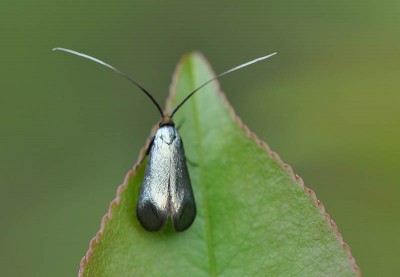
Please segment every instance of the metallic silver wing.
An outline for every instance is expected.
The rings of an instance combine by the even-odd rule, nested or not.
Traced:
[[[143,182],[141,188],[137,208],[137,216],[143,227],[149,231],[158,231],[164,226],[169,217],[171,217],[176,231],[183,231],[189,227],[194,220],[196,213],[196,208],[188,171],[185,159],[182,141],[176,128],[169,125],[164,125],[157,130],[150,148],[148,161]]]

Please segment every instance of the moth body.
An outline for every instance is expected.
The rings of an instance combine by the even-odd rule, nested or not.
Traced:
[[[181,138],[172,121],[174,114],[199,90],[211,82],[223,76],[250,65],[266,59],[276,54],[276,52],[239,65],[221,73],[205,82],[199,86],[190,93],[174,108],[170,114],[164,113],[160,105],[151,94],[133,79],[126,74],[111,65],[89,55],[65,48],[54,48],[53,50],[62,51],[85,58],[102,65],[114,71],[129,81],[143,92],[151,100],[158,110],[162,119],[159,127],[148,149],[148,161],[146,167],[144,178],[140,191],[136,211],[137,216],[143,228],[149,231],[157,231],[163,228],[169,218],[171,217],[175,231],[183,231],[190,227],[194,220],[196,215],[196,207],[188,171],[185,159],[184,150]]]
[[[190,180],[185,158],[182,141],[177,129],[172,125],[162,125],[157,131],[149,147],[149,153],[143,182],[141,188],[137,208],[137,216],[143,227],[149,231],[159,231],[171,217],[175,231],[183,231],[191,225],[196,215],[196,208]]]

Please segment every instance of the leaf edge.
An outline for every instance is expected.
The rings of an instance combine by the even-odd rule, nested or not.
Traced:
[[[291,166],[283,161],[277,152],[271,150],[268,144],[262,140],[245,125],[241,119],[236,113],[230,104],[225,94],[221,89],[219,81],[215,81],[217,88],[217,92],[228,109],[232,119],[245,133],[249,139],[253,140],[256,144],[266,151],[266,153],[274,159],[292,178],[310,197],[313,203],[320,211],[325,218],[327,224],[335,234],[339,243],[345,251],[348,259],[353,270],[358,276],[362,276],[361,268],[356,263],[355,259],[352,254],[349,244],[345,243],[336,223],[335,223],[327,212],[324,205],[317,197],[314,191],[306,186],[302,178],[296,174]],[[145,145],[141,148],[136,162],[132,168],[125,175],[123,183],[118,186],[115,198],[110,202],[107,213],[102,217],[100,230],[96,234],[90,241],[88,250],[81,260],[79,269],[78,276],[82,277],[84,273],[85,267],[89,262],[95,246],[100,239],[107,223],[112,217],[114,207],[120,204],[122,191],[127,188],[129,179],[137,173],[137,169],[142,162],[146,154],[147,148],[151,139],[158,127],[158,123],[153,126],[149,136],[146,141]],[[197,51],[192,51],[184,54],[179,61],[177,66],[172,76],[172,81],[169,87],[169,93],[166,101],[165,110],[169,111],[173,100],[175,96],[174,92],[178,81],[178,77],[182,69],[185,60],[196,56],[203,61],[207,68],[214,76],[216,75],[209,62],[201,52]]]

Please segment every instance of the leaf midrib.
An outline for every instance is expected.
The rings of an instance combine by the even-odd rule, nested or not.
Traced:
[[[214,251],[210,216],[209,209],[207,188],[204,184],[204,156],[202,140],[202,131],[200,127],[200,121],[196,96],[192,101],[194,128],[197,139],[197,150],[199,158],[199,177],[201,186],[202,198],[202,203],[204,211],[204,228],[206,233],[207,245],[207,251],[209,260],[210,276],[217,276],[216,263],[215,251]],[[190,79],[193,90],[196,88],[196,76],[194,71],[193,60],[190,60]]]

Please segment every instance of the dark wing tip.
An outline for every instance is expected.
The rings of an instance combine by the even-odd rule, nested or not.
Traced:
[[[196,207],[194,201],[188,201],[181,210],[180,214],[178,215],[173,215],[173,222],[174,228],[177,232],[181,232],[184,231],[190,227],[194,221],[194,220],[196,216]]]
[[[136,212],[137,212],[137,217],[143,228],[148,231],[158,231],[162,229],[166,222],[168,217],[168,215],[164,212],[158,209],[150,202],[145,202],[147,203],[142,203],[138,204]]]

